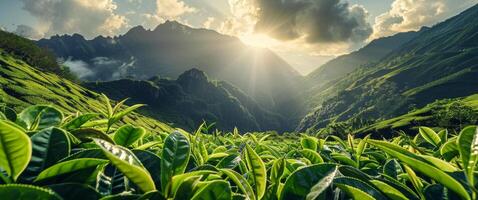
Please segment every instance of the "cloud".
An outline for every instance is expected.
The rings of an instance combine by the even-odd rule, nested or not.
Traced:
[[[119,60],[113,58],[105,57],[97,57],[87,60],[74,60],[70,58],[64,60],[60,60],[61,64],[66,66],[79,78],[83,80],[95,81],[96,80],[105,80],[103,81],[115,80],[123,78],[128,77],[131,71],[130,70],[135,67],[136,61],[135,57],[130,57],[129,59]]]
[[[174,0],[156,0],[157,11],[157,15],[162,18],[167,19],[177,19],[178,17],[187,13],[191,13],[196,11],[196,9],[187,5],[182,1]]]
[[[14,33],[20,36],[31,39],[39,39],[44,36],[43,35],[35,29],[27,25],[18,25],[13,33]]]
[[[36,17],[42,26],[46,27],[45,35],[50,36],[50,35],[66,33],[70,34],[75,33],[80,33],[87,37],[94,37],[99,34],[104,35],[112,35],[116,34],[123,28],[127,26],[127,20],[124,16],[116,14],[117,4],[111,0],[21,0],[24,4],[23,9],[29,12],[32,16]]]
[[[213,23],[215,22],[215,18],[213,17],[208,17],[204,22],[202,27],[207,28],[205,29],[209,29],[211,28]]]
[[[167,20],[175,20],[180,21],[184,23],[181,19],[185,14],[193,13],[197,11],[197,9],[188,5],[182,1],[178,0],[156,0],[155,3],[156,9],[154,13],[138,13],[140,20],[141,25],[147,28],[154,28],[159,24],[163,23]]]
[[[270,36],[284,41],[304,38],[307,43],[325,43],[348,42],[361,42],[368,38],[372,31],[371,25],[366,20],[368,13],[364,7],[357,5],[350,5],[339,0],[305,0],[283,1],[257,0],[248,0],[250,5],[245,5],[244,0],[233,0],[232,5],[238,8],[233,8],[234,12],[239,13],[239,16],[254,16],[256,22],[254,26],[254,31],[267,34]],[[244,13],[252,13],[248,15]]]
[[[478,3],[478,0],[417,0],[395,0],[392,4],[390,10],[376,17],[374,27],[373,25],[374,32],[370,39],[373,39],[391,35],[398,32],[402,32],[420,29],[423,26],[431,26],[452,16],[477,3]]]
[[[74,73],[78,78],[83,79],[90,77],[96,74],[92,71],[87,63],[81,60],[73,60],[70,58],[67,59],[67,60],[62,63],[64,65],[70,69],[70,71]]]

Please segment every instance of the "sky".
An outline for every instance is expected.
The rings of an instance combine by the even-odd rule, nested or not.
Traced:
[[[374,39],[395,34],[399,32],[418,30],[423,26],[431,26],[452,16],[476,4],[478,0],[0,0],[0,28],[12,32],[34,39],[49,37],[56,34],[68,34],[79,33],[90,39],[99,35],[110,36],[122,34],[134,26],[141,25],[148,29],[152,29],[167,20],[176,20],[191,27],[212,29],[221,33],[238,37],[247,45],[268,48],[276,53],[292,65],[296,70],[305,75],[331,59],[358,49]]]

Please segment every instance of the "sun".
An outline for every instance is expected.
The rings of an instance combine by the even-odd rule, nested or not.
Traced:
[[[247,45],[255,47],[264,48],[272,48],[279,45],[279,41],[276,40],[265,34],[247,34],[245,35],[239,36],[240,40]]]

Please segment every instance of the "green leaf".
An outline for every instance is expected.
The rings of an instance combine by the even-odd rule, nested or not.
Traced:
[[[408,175],[408,178],[409,180],[415,188],[415,189],[422,197],[423,191],[423,187],[424,185],[420,179],[410,167],[406,165],[404,165],[405,170]]]
[[[72,132],[70,133],[79,139],[85,142],[91,141],[91,139],[95,139],[93,138],[104,140],[110,143],[115,143],[107,134],[100,130],[92,128],[81,128],[71,131]]]
[[[419,132],[422,137],[429,143],[435,146],[435,147],[439,147],[441,143],[441,139],[439,135],[432,129],[427,127],[419,127]]]
[[[194,188],[195,188],[199,181],[201,177],[202,176],[189,176],[191,177],[187,177],[181,182],[176,191],[174,191],[174,200],[190,200],[193,195]]]
[[[360,141],[357,147],[356,153],[356,157],[358,161],[359,159],[365,150],[366,148],[366,144],[367,144],[366,142],[370,136],[371,135],[368,135]]]
[[[232,180],[246,196],[249,199],[254,200],[256,199],[255,196],[254,192],[251,186],[243,176],[235,171],[234,171],[230,169],[220,169],[221,172],[225,174],[228,178]]]
[[[301,139],[301,144],[304,150],[305,149],[309,149],[315,151],[317,151],[318,145],[318,139],[313,137],[307,136],[304,135]]]
[[[321,156],[316,152],[312,150],[308,149],[304,149],[300,151],[300,152],[303,157],[307,159],[312,163],[310,164],[317,164],[322,163],[324,162]]]
[[[32,157],[26,169],[22,174],[20,178],[25,181],[29,182],[33,181],[40,172],[45,169],[55,164],[62,159],[70,155],[70,146],[69,139],[65,132],[61,129],[52,127],[50,128],[44,129],[38,132],[31,137],[32,145]]]
[[[443,157],[445,160],[449,161],[460,154],[459,153],[457,142],[457,137],[450,138],[447,142],[442,145],[440,149],[440,153]]]
[[[197,191],[191,199],[192,200],[212,200],[210,199],[219,200],[231,200],[232,196],[232,192],[229,183],[225,181],[219,180],[214,180],[216,181],[212,181],[208,182]]]
[[[64,199],[73,200],[98,199],[102,197],[101,196],[95,189],[88,185],[75,183],[61,183],[59,184],[49,185],[47,186]]]
[[[32,200],[36,199],[41,200],[62,200],[62,198],[50,189],[38,187],[37,186],[18,184],[9,184],[5,185],[0,185],[0,196],[2,199],[9,200]]]
[[[99,116],[99,114],[93,113],[89,113],[81,115],[77,117],[76,117],[65,124],[61,127],[67,130],[71,130],[79,128],[86,123],[91,120]]]
[[[422,158],[426,160],[431,164],[432,164],[436,167],[442,170],[442,171],[449,172],[455,172],[459,170],[454,166],[448,162],[445,161],[435,157],[426,155],[418,155]]]
[[[346,193],[351,197],[354,199],[367,200],[386,200],[387,198],[379,191],[372,186],[358,179],[349,177],[339,177],[334,179],[334,185],[336,186]]]
[[[168,195],[171,196],[175,196],[178,189],[183,182],[190,177],[200,176],[212,174],[216,173],[215,171],[207,170],[196,170],[198,171],[194,171],[187,173],[185,173],[173,176],[171,180],[168,184],[168,190],[170,190]]]
[[[399,146],[383,141],[374,140],[370,140],[367,142],[381,149],[388,154],[400,160],[404,163],[416,170],[442,184],[455,192],[465,199],[471,199],[466,189],[455,179],[446,173],[441,170],[430,164],[424,159],[414,154]]]
[[[63,119],[63,115],[61,111],[53,107],[44,105],[36,105],[25,108],[18,116],[17,122],[26,129],[31,131],[39,129],[43,129],[48,127],[60,125]]]
[[[280,195],[280,199],[286,200],[291,199],[310,199],[317,196],[330,185],[331,181],[330,180],[331,176],[333,178],[337,172],[337,166],[334,164],[318,164],[301,168],[292,173],[287,179],[283,187]]]
[[[117,122],[123,118],[126,115],[132,112],[138,108],[146,105],[144,104],[138,104],[131,106],[121,111],[116,113],[109,119],[108,124],[109,125],[111,125]]]
[[[223,158],[222,158],[216,166],[218,168],[227,168],[232,169],[239,165],[241,159],[240,155],[236,154],[232,154],[227,156]]]
[[[32,145],[30,139],[27,134],[8,121],[0,120],[0,166],[15,182],[18,177],[26,168],[28,164],[31,157],[32,151]]]
[[[166,194],[170,192],[166,191],[167,184],[171,181],[171,178],[175,175],[184,173],[189,160],[190,154],[190,146],[188,141],[186,137],[182,134],[176,131],[168,136],[165,140],[162,153],[161,160],[161,184],[162,192]]]
[[[3,114],[5,118],[5,119],[9,120],[13,122],[15,122],[17,118],[17,116],[16,112],[12,109],[4,105],[0,105],[0,114]]]
[[[398,175],[404,173],[403,169],[400,164],[396,159],[390,159],[384,164],[383,169],[383,173],[393,178],[397,179]]]
[[[475,126],[470,126],[463,129],[460,133],[458,137],[457,142],[458,148],[462,162],[464,167],[465,173],[471,185],[474,185],[474,179],[473,172],[475,167],[478,160],[478,128]]]
[[[262,160],[261,159],[253,149],[247,144],[244,153],[244,159],[249,170],[249,172],[252,178],[252,184],[254,187],[256,194],[256,199],[260,199],[264,196],[266,188],[267,174],[265,166]]]
[[[130,125],[125,125],[121,127],[115,132],[113,140],[119,145],[126,147],[128,147],[132,145],[138,141],[139,139],[143,137],[145,133],[145,129],[141,127],[137,127]]]
[[[147,192],[156,190],[154,182],[151,176],[148,172],[143,166],[137,157],[129,150],[120,146],[112,144],[106,141],[98,139],[94,139],[95,143],[102,149],[106,156],[116,168],[118,168],[125,176],[139,187],[143,192]]]
[[[408,198],[398,190],[391,186],[381,181],[377,180],[371,180],[370,182],[374,184],[379,190],[389,198],[393,200],[407,200]]]
[[[62,162],[54,165],[44,170],[39,174],[35,180],[35,182],[37,182],[41,181],[65,174],[85,169],[90,168],[91,168],[108,163],[108,160],[89,158],[78,158],[80,159],[75,159]]]
[[[332,183],[337,172],[338,171],[336,167],[332,172],[330,172],[317,183],[311,188],[309,194],[307,194],[306,199],[309,200],[314,200],[318,198],[331,184]]]
[[[270,179],[273,184],[278,185],[280,182],[282,176],[283,176],[285,168],[285,159],[283,158],[281,158],[274,161],[272,167],[270,171]]]
[[[161,161],[160,157],[153,153],[148,151],[140,150],[132,150],[132,151],[147,170],[150,174],[155,184],[159,186],[161,182]]]

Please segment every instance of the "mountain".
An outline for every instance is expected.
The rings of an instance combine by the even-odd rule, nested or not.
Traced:
[[[224,80],[238,87],[265,108],[278,113],[287,118],[288,126],[293,129],[304,112],[304,107],[299,90],[302,77],[286,62],[270,50],[246,46],[237,38],[220,34],[212,30],[191,28],[174,21],[168,21],[152,30],[146,30],[140,26],[134,27],[123,35],[112,37],[97,37],[91,40],[87,40],[79,34],[58,36],[40,40],[36,43],[43,47],[50,49],[59,57],[66,61],[74,71],[80,71],[81,76],[84,80],[95,81],[106,81],[124,78],[130,78],[138,80],[146,80],[157,75],[174,79],[187,70],[194,68],[204,71],[213,79]]]
[[[239,89],[226,82],[209,80],[205,73],[197,69],[192,69],[183,73],[175,80],[162,79],[155,77],[149,80],[135,80],[125,79],[107,82],[96,82],[86,83],[85,86],[93,90],[107,94],[111,98],[118,100],[126,98],[130,98],[129,102],[133,104],[140,103],[149,105],[139,111],[162,121],[173,122],[175,127],[180,127],[189,130],[194,130],[201,124],[203,120],[210,122],[216,122],[216,127],[222,130],[231,131],[236,127],[243,131],[277,130],[280,131],[285,129],[284,124],[284,120],[278,114],[274,114],[261,108],[258,104]]]
[[[361,67],[365,67],[367,65],[373,65],[380,61],[383,58],[424,31],[429,29],[425,27],[418,31],[414,31],[399,33],[391,36],[375,39],[362,48],[349,54],[340,56],[324,64],[305,77],[308,86],[307,90],[313,98],[308,101],[313,106],[317,106],[324,97],[317,95],[321,92],[316,92],[326,89],[329,85],[342,78]]]
[[[0,47],[0,103],[6,104],[18,111],[28,106],[37,104],[52,105],[66,113],[70,114],[74,114],[78,111],[83,113],[96,112],[105,105],[99,100],[100,95],[60,76],[51,72],[47,72],[40,66],[33,67],[23,60],[28,60],[36,55],[31,55],[29,51],[23,52],[22,56],[9,53],[4,49]],[[143,115],[135,113],[124,119],[124,122],[133,122],[146,128],[152,131],[169,132],[175,130],[167,124]],[[24,43],[15,45],[25,45],[29,41],[23,40]],[[31,40],[28,46],[36,46]],[[10,47],[14,47],[15,43],[11,43]],[[39,64],[45,61],[38,60]],[[19,36],[9,36],[13,38]],[[4,39],[3,35],[0,39]]]
[[[421,32],[421,33],[384,57],[378,63],[359,68],[341,79],[332,83],[325,89],[316,93],[324,99],[320,105],[303,119],[296,130],[302,131],[315,131],[332,122],[358,121],[373,122],[407,113],[411,108],[424,106],[439,99],[462,97],[478,93],[478,55],[478,8],[477,4],[460,14]]]

